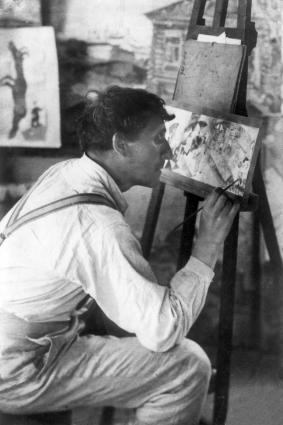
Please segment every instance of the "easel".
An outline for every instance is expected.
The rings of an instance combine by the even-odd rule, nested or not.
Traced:
[[[224,244],[222,278],[220,301],[219,328],[215,386],[214,412],[213,425],[224,425],[227,416],[233,331],[233,325],[236,272],[239,214],[234,221],[232,228]],[[199,34],[220,35],[224,30],[228,37],[239,39],[247,48],[247,55],[240,83],[235,109],[229,112],[247,116],[246,105],[246,98],[248,71],[248,57],[256,45],[257,35],[254,24],[251,20],[251,12],[252,0],[239,0],[237,15],[237,28],[231,28],[225,27],[229,0],[216,0],[215,8],[212,26],[206,26],[203,17],[207,0],[195,0],[193,7],[187,35],[187,39],[197,39]],[[254,191],[259,195],[259,206],[257,216],[262,226],[267,247],[275,275],[282,282],[283,270],[282,261],[262,176],[258,161],[255,173],[253,184]],[[166,184],[162,181],[153,191],[148,210],[141,242],[145,259],[149,257]],[[191,253],[195,229],[196,215],[192,219],[184,223],[182,232],[178,264],[179,269],[185,264]],[[186,200],[185,219],[197,210],[200,199],[198,196],[185,192]],[[258,224],[254,225],[258,233]],[[257,263],[255,258],[252,263]],[[253,277],[258,278],[258,274]],[[282,338],[280,338],[282,347]]]

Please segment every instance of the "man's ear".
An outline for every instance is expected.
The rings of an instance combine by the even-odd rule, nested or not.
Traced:
[[[128,145],[127,140],[120,132],[116,132],[112,137],[112,145],[113,149],[116,153],[125,157],[129,155],[129,149]]]

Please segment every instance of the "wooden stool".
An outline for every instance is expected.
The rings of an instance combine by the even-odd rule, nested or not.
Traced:
[[[52,412],[35,414],[25,415],[15,415],[3,413],[0,412],[0,425],[71,425],[71,411],[66,411],[62,412]]]

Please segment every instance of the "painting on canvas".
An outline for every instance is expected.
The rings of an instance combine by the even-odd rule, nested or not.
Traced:
[[[251,189],[251,180],[258,149],[257,139],[260,125],[252,123],[248,118],[233,115],[225,116],[210,112],[209,115],[205,113],[194,113],[182,108],[167,105],[168,112],[176,114],[174,119],[166,123],[168,140],[172,151],[172,158],[169,165],[170,171],[211,187],[225,187],[235,181],[237,182],[229,188],[229,192],[241,197]]]
[[[0,29],[0,35],[1,41],[0,52],[0,146],[53,148],[60,147],[60,115],[59,100],[58,67],[54,31],[52,27],[30,27],[26,28]]]

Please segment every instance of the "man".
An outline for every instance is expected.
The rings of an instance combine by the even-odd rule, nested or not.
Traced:
[[[225,196],[215,192],[206,200],[193,253],[186,266],[173,277],[169,288],[158,284],[149,264],[143,259],[139,242],[131,232],[123,217],[126,206],[122,193],[135,185],[152,187],[158,182],[162,165],[172,155],[165,137],[164,121],[172,118],[166,111],[160,98],[143,90],[112,87],[87,104],[78,128],[80,141],[84,154],[81,159],[73,159],[59,163],[47,170],[23,200],[2,220],[0,230],[3,234],[1,247],[0,288],[1,312],[0,410],[15,413],[70,409],[80,406],[107,405],[136,409],[138,424],[197,424],[204,401],[210,377],[210,366],[208,358],[199,346],[185,337],[203,307],[220,247],[228,232],[238,209]],[[80,204],[62,209],[26,223],[5,239],[5,228],[18,207],[20,217],[32,210],[67,196],[86,193],[101,194],[106,201],[100,204]],[[120,328],[132,335],[122,338],[106,335],[91,335],[86,331],[83,313],[88,309],[89,299],[94,299],[106,316]]]

